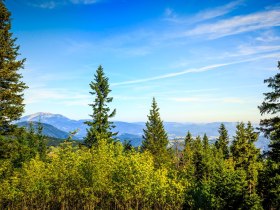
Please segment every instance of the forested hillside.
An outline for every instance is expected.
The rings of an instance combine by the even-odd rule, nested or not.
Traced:
[[[58,145],[48,146],[46,137],[43,133],[43,127],[41,123],[31,124],[27,130],[15,124],[24,113],[24,97],[23,92],[27,87],[19,71],[23,68],[25,59],[21,59],[18,45],[11,31],[11,18],[4,1],[0,0],[0,156],[0,209],[126,209],[206,209],[280,209],[280,118],[278,117],[280,109],[280,73],[264,81],[272,91],[266,93],[263,103],[259,107],[261,114],[273,114],[273,117],[261,120],[259,129],[270,141],[268,152],[262,153],[255,145],[259,136],[251,122],[243,122],[237,123],[231,144],[227,127],[223,124],[219,124],[218,135],[214,144],[210,144],[207,134],[195,135],[185,129],[184,145],[179,149],[176,145],[169,147],[168,136],[161,118],[160,109],[155,97],[152,100],[147,122],[144,127],[141,146],[137,147],[128,141],[122,143],[117,140],[118,133],[112,120],[118,110],[109,107],[113,99],[108,78],[104,73],[102,65],[98,67],[89,86],[91,101],[89,105],[91,109],[90,118],[84,122],[87,126],[86,135],[81,143],[74,142],[74,137],[78,130],[73,130],[68,135],[61,133],[64,142]],[[49,132],[53,132],[54,128],[49,126]],[[277,67],[280,71],[280,61]]]

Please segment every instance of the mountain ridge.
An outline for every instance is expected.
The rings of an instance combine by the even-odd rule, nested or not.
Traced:
[[[219,134],[218,131],[221,123],[224,123],[231,139],[232,139],[235,133],[237,122],[219,122],[203,123],[181,122],[164,122],[164,126],[170,140],[179,139],[183,139],[189,130],[193,136],[204,135],[205,132],[211,141],[215,141]],[[64,132],[68,133],[78,129],[78,131],[74,138],[81,140],[86,136],[87,130],[87,125],[84,124],[84,121],[91,119],[86,119],[76,120],[70,119],[60,114],[54,114],[46,112],[39,112],[31,115],[25,116],[15,123],[25,122],[23,121],[32,122],[39,122],[48,124]],[[122,141],[127,140],[131,140],[133,146],[137,146],[141,145],[143,132],[143,129],[145,129],[145,122],[135,122],[135,123],[119,121],[113,121],[116,127],[112,130],[115,132],[118,132],[118,138]],[[268,140],[261,135],[256,145],[263,150],[268,150]],[[259,125],[254,124],[254,128]]]

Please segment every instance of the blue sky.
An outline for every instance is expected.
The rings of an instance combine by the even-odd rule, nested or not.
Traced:
[[[22,73],[29,89],[25,91],[26,115],[41,111],[62,114],[70,118],[77,119],[87,118],[91,111],[88,105],[93,99],[89,92],[89,85],[97,68],[101,63],[109,80],[114,100],[110,107],[118,109],[114,120],[129,121],[146,121],[153,95],[155,97],[160,108],[161,116],[164,121],[189,122],[246,121],[258,122],[261,117],[257,108],[263,100],[263,93],[268,90],[263,80],[277,73],[277,62],[280,58],[280,3],[276,0],[257,1],[253,0],[221,1],[211,0],[204,1],[190,0],[135,1],[123,0],[19,0],[15,1],[7,1],[7,6],[12,13],[12,30],[20,47],[20,52],[27,60]]]

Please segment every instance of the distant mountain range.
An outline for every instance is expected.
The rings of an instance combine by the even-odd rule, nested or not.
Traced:
[[[86,131],[87,127],[84,123],[88,119],[78,120],[73,120],[59,114],[54,114],[48,113],[41,112],[22,117],[18,122],[31,122],[29,121],[46,123],[55,127],[62,131],[67,132],[73,131],[77,129],[79,130],[76,137],[81,139],[86,136]],[[164,122],[165,128],[170,138],[184,137],[189,130],[194,136],[201,135],[205,133],[210,137],[214,137],[218,136],[218,129],[221,123],[222,122],[204,123],[186,123],[168,122]],[[143,122],[128,123],[128,122],[115,121],[114,123],[116,127],[114,128],[114,132],[118,132],[119,135],[126,134],[130,134],[140,136],[143,134],[143,130],[145,127],[145,123]],[[234,135],[235,129],[237,123],[233,122],[223,122],[228,130],[230,136]]]
[[[26,123],[22,125],[28,125],[27,121],[28,122],[39,122],[53,126],[45,126],[50,130],[49,134],[54,133],[52,137],[59,138],[64,135],[65,137],[71,131],[79,129],[75,137],[81,140],[86,136],[86,132],[87,127],[84,123],[87,119],[77,120],[73,120],[59,114],[56,114],[40,112],[34,114],[22,117],[17,123]],[[164,126],[167,132],[170,139],[182,139],[186,135],[187,131],[191,132],[193,136],[202,135],[206,133],[209,138],[213,140],[217,138],[218,132],[219,127],[222,122],[205,123],[186,123],[168,122],[164,122]],[[142,140],[143,129],[145,128],[145,123],[143,122],[127,123],[129,122],[114,121],[115,127],[113,131],[118,133],[118,137],[122,142],[124,139],[131,140],[132,145],[136,146],[140,145]],[[227,129],[231,138],[235,134],[236,126],[237,122],[223,122]],[[261,136],[259,141],[256,145],[260,148],[267,150],[268,140]],[[57,128],[56,132],[54,128]],[[255,127],[258,125],[254,125]]]

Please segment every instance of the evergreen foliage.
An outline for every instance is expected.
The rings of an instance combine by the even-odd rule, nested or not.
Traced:
[[[260,203],[260,198],[257,194],[257,187],[259,172],[261,169],[262,165],[259,161],[260,151],[256,148],[254,144],[258,138],[258,134],[254,130],[252,125],[249,121],[246,128],[245,124],[241,122],[237,126],[236,135],[234,138],[231,149],[232,155],[235,162],[235,169],[244,171],[246,175],[246,186],[247,190],[244,194],[244,201],[246,204],[246,206],[250,206],[250,208],[260,208],[261,204]]]
[[[264,100],[260,106],[258,107],[262,115],[266,114],[270,114],[270,118],[262,119],[260,122],[260,129],[270,140],[269,146],[270,150],[268,153],[268,158],[262,182],[263,184],[264,201],[268,208],[276,208],[280,206],[280,116],[279,118],[280,104],[279,100],[280,98],[280,73],[277,73],[276,75],[265,80],[264,79],[264,83],[267,83],[269,88],[271,88],[271,92],[264,93]],[[278,68],[280,71],[280,61],[278,61]]]
[[[148,120],[146,123],[146,129],[142,130],[144,131],[142,146],[143,151],[147,150],[153,154],[155,158],[160,159],[161,156],[166,156],[167,154],[168,137],[163,125],[163,122],[160,117],[159,109],[156,102],[155,98],[153,98],[152,104],[150,112],[150,115],[148,115]]]
[[[108,96],[110,92],[108,79],[104,74],[102,66],[99,66],[96,72],[94,80],[90,83],[90,87],[92,91],[89,93],[94,96],[95,96],[94,101],[91,105],[93,113],[90,116],[92,117],[92,121],[88,121],[84,122],[90,127],[87,130],[87,135],[85,138],[85,143],[88,147],[92,147],[92,145],[98,143],[101,139],[105,139],[109,142],[114,142],[114,137],[118,134],[111,131],[115,127],[112,122],[109,121],[110,118],[114,117],[116,113],[115,108],[111,113],[109,108],[108,103],[112,102],[113,98]]]
[[[22,75],[18,71],[23,68],[24,63],[25,59],[19,60],[16,58],[20,55],[19,52],[19,46],[15,43],[17,39],[13,38],[13,34],[11,32],[11,16],[10,12],[6,8],[3,0],[1,0],[0,3],[0,135],[8,135],[12,133],[15,127],[12,122],[19,119],[22,114],[24,110],[23,97],[23,92],[27,87],[24,82],[21,81]]]
[[[193,139],[191,134],[190,131],[188,131],[186,136],[184,140],[185,144],[185,148],[188,144],[189,145],[192,143]]]
[[[204,150],[207,150],[209,147],[209,140],[206,134],[206,132],[203,136],[203,140],[202,141]]]
[[[229,156],[229,152],[228,148],[229,140],[228,131],[226,129],[224,124],[222,123],[220,126],[219,130],[218,133],[219,131],[219,136],[216,142],[215,143],[216,148],[219,150],[221,150],[224,156],[224,158],[228,158]]]

